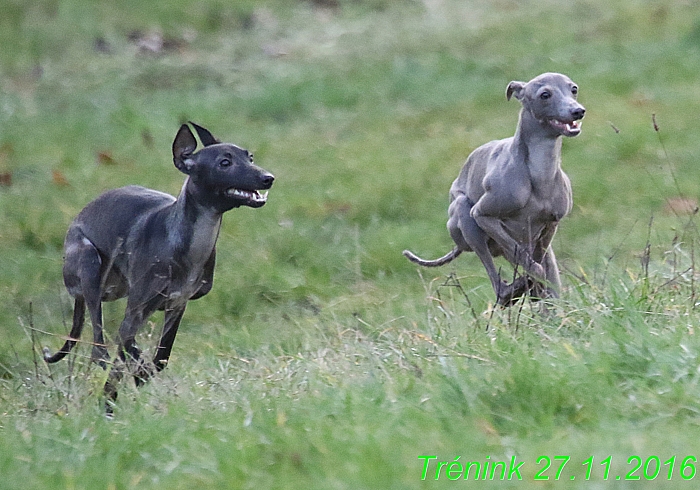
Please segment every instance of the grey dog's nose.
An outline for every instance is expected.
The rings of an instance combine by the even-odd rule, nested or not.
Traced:
[[[581,107],[574,109],[571,113],[574,120],[579,120],[583,118],[585,114],[585,108]]]

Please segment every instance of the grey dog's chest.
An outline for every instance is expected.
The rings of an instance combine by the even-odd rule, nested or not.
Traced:
[[[571,211],[572,203],[572,195],[569,178],[560,170],[554,178],[539,186],[537,181],[532,182],[530,197],[522,208],[503,220],[504,225],[516,241],[523,243],[528,243],[538,239],[546,228],[554,226]]]

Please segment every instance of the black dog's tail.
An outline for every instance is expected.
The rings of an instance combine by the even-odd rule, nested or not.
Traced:
[[[68,338],[63,346],[59,351],[52,355],[47,347],[43,348],[43,354],[45,362],[50,363],[54,363],[64,358],[70,352],[77,342],[81,335],[85,319],[85,299],[81,296],[76,296],[74,307],[73,320],[71,331]]]
[[[444,265],[450,262],[460,255],[462,251],[456,247],[444,256],[434,260],[426,260],[419,257],[414,254],[408,250],[403,250],[403,255],[409,259],[412,262],[425,267],[436,267]]]

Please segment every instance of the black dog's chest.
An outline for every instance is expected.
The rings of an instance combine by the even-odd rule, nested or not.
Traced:
[[[201,286],[204,277],[203,270],[199,269],[199,273],[195,274],[191,273],[187,274],[180,274],[172,278],[166,293],[165,295],[168,301],[173,301],[177,303],[184,303],[197,293]]]
[[[162,283],[164,287],[160,294],[165,303],[173,302],[178,303],[184,303],[197,293],[201,287],[206,274],[205,260],[194,264],[189,260],[181,258],[162,263],[155,263],[151,274],[156,281],[164,279]]]

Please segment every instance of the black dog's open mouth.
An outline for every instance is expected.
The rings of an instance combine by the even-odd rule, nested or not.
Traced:
[[[252,191],[245,190],[234,188],[230,188],[226,190],[226,195],[240,200],[246,205],[252,207],[259,207],[265,204],[267,200],[268,191],[262,194],[256,190]]]
[[[556,129],[560,133],[566,136],[570,137],[578,135],[581,131],[581,120],[576,121],[566,122],[555,119],[546,120],[552,128]]]

